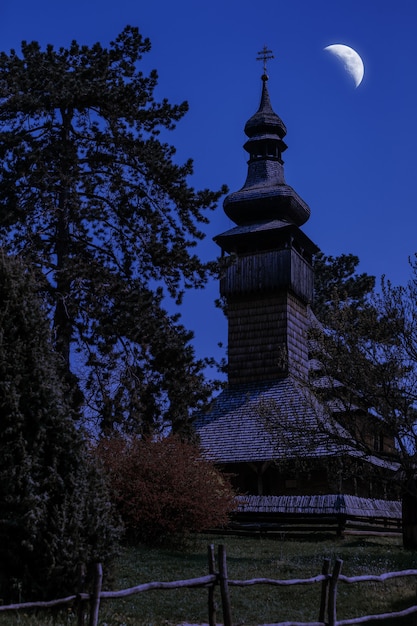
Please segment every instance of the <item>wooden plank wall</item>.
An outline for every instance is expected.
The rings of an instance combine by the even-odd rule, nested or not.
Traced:
[[[221,294],[227,298],[229,375],[229,384],[244,384],[248,382],[276,379],[292,372],[306,377],[308,356],[307,343],[308,305],[313,293],[313,272],[311,266],[293,247],[286,248],[238,257],[234,263],[230,266],[221,282]]]
[[[250,296],[231,299],[228,304],[228,349],[229,367],[228,372],[230,384],[240,384],[250,382],[275,379],[286,375],[291,371],[306,375],[308,358],[307,339],[307,306],[291,294],[283,292],[275,295],[258,296]]]

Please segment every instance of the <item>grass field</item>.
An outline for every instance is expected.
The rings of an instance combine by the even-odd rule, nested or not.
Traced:
[[[267,577],[281,579],[305,578],[320,574],[324,558],[344,560],[342,572],[346,575],[376,574],[407,569],[417,569],[417,553],[403,550],[400,539],[374,538],[319,539],[306,541],[262,538],[207,536],[202,535],[195,538],[189,546],[178,550],[145,547],[125,548],[117,561],[112,585],[113,589],[123,589],[143,582],[192,578],[207,575],[207,545],[212,542],[217,546],[221,543],[226,546],[229,575],[230,579],[245,579],[257,577]],[[207,622],[207,590],[201,589],[149,591],[123,600],[103,601],[100,611],[100,626],[160,625]],[[247,625],[288,621],[306,621],[318,619],[320,585],[280,588],[263,585],[243,588],[230,588],[233,623]],[[416,578],[407,578],[383,583],[339,584],[338,603],[338,619],[400,610],[416,602]],[[40,626],[76,624],[74,616],[68,612],[59,614],[54,622],[50,616],[3,615],[0,619],[0,626]],[[218,622],[222,622],[219,592],[217,588]],[[415,619],[401,622],[403,626],[417,623]]]

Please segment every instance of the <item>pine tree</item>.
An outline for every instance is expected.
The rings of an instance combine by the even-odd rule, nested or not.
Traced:
[[[314,299],[313,308],[315,314],[321,322],[325,323],[327,314],[331,311],[335,300],[348,303],[352,306],[362,306],[375,288],[375,277],[364,273],[360,274],[356,272],[360,259],[354,254],[342,254],[336,257],[327,256],[320,252],[314,257]]]
[[[114,554],[118,532],[109,503],[104,481],[90,460],[81,434],[76,427],[76,416],[67,395],[67,388],[60,375],[59,356],[53,351],[48,320],[39,298],[39,279],[16,258],[10,258],[0,251],[0,589],[3,599],[40,598],[65,591],[75,591],[76,563],[101,559],[106,561]]]
[[[74,391],[75,404],[83,391],[85,409],[100,419],[105,432],[131,418],[130,429],[148,431],[166,420],[178,426],[188,418],[189,409],[198,407],[211,393],[203,375],[205,363],[196,359],[190,340],[192,336],[166,308],[169,299],[179,305],[185,289],[203,287],[215,265],[201,263],[193,248],[203,236],[200,225],[207,222],[207,211],[214,208],[222,192],[196,191],[187,182],[193,170],[191,160],[180,166],[175,161],[175,148],[160,140],[160,132],[168,133],[187,111],[187,104],[171,105],[166,99],[156,103],[153,93],[158,81],[154,70],[147,77],[138,69],[142,56],[150,50],[150,42],[133,27],[128,27],[106,48],[98,43],[90,47],[73,42],[68,49],[40,48],[39,44],[23,42],[20,56],[14,51],[0,54],[0,157],[3,166],[0,172],[0,233],[9,252],[21,252],[48,277],[55,346],[62,358],[61,365]]]
[[[379,291],[373,290],[371,276],[354,274],[358,261],[346,264],[346,254],[336,259],[321,257],[319,267],[319,323],[313,326],[310,333],[312,356],[316,363],[315,374],[308,388],[325,403],[330,399],[327,428],[337,443],[352,444],[363,458],[378,457],[387,467],[396,468],[391,477],[403,499],[403,535],[405,547],[416,548],[417,544],[417,429],[417,256],[413,262],[411,279],[405,287],[394,287],[387,279],[382,279]],[[343,437],[336,425],[341,422],[348,437]],[[337,412],[331,412],[336,405]]]

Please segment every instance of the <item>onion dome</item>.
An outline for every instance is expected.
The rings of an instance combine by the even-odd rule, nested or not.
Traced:
[[[248,138],[243,148],[249,153],[248,172],[245,184],[241,190],[230,194],[224,199],[224,210],[227,216],[238,225],[253,224],[270,220],[279,220],[299,226],[305,223],[311,214],[308,206],[291,187],[285,183],[282,153],[286,150],[287,146],[283,140],[286,134],[286,126],[272,108],[267,85],[268,77],[265,72],[262,76],[263,85],[259,109],[248,121],[245,126],[245,133]]]
[[[287,131],[283,122],[279,116],[273,111],[267,87],[268,76],[263,73],[262,78],[263,83],[261,101],[258,111],[248,120],[245,126],[245,134],[251,139],[245,144],[248,152],[251,153],[250,146],[254,143],[259,142],[265,135],[276,141],[276,134],[281,140],[286,135]],[[281,150],[284,151],[287,147],[283,141],[281,143]]]

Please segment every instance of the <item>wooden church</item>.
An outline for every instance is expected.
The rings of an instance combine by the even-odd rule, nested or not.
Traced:
[[[219,286],[228,321],[228,384],[206,413],[198,416],[195,425],[205,455],[234,477],[235,485],[254,511],[264,509],[267,501],[270,510],[289,512],[307,507],[309,513],[341,507],[371,514],[400,517],[399,503],[389,500],[387,481],[380,477],[395,470],[395,464],[385,463],[378,458],[358,459],[354,452],[330,441],[318,424],[325,416],[317,402],[308,392],[307,379],[309,372],[308,328],[313,318],[311,307],[314,285],[312,258],[319,249],[301,229],[310,217],[309,206],[285,180],[282,155],[287,147],[284,141],[286,127],[271,105],[266,67],[270,52],[265,48],[261,54],[264,62],[260,108],[247,122],[244,128],[247,140],[243,147],[249,155],[247,177],[242,189],[226,196],[223,210],[236,226],[214,238],[228,261]],[[363,463],[370,464],[375,472],[363,472]]]

